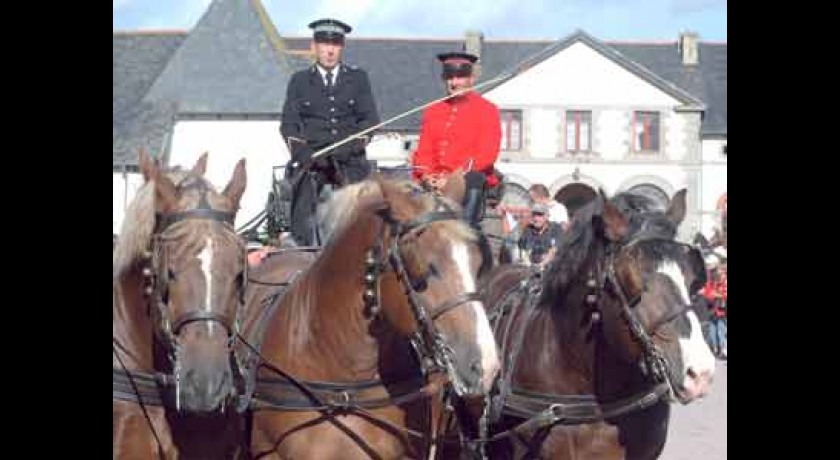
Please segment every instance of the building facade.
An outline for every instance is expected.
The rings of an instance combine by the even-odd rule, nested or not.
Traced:
[[[608,194],[631,190],[646,194],[665,206],[678,189],[688,188],[688,213],[679,235],[686,240],[701,230],[708,238],[721,224],[720,200],[726,193],[726,43],[702,43],[695,34],[683,33],[674,42],[644,43],[604,42],[580,30],[558,41],[485,40],[480,32],[469,31],[459,39],[347,38],[345,61],[368,70],[381,120],[393,120],[378,131],[368,149],[369,157],[384,165],[406,164],[416,146],[421,112],[402,115],[445,94],[435,56],[438,52],[466,49],[480,56],[479,90],[501,109],[503,135],[499,165],[511,189],[523,190],[534,183],[544,183],[572,212],[601,188]],[[293,72],[312,64],[308,37],[281,37],[259,3],[248,0],[214,0],[191,32],[114,32],[114,232],[118,234],[122,209],[140,182],[136,169],[137,149],[142,146],[171,164],[190,165],[205,151],[209,152],[208,178],[222,184],[239,158],[247,157],[248,185],[237,224],[242,225],[264,208],[274,171],[290,158],[278,130],[286,83]]]

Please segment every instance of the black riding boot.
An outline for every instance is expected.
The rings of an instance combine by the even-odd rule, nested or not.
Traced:
[[[468,189],[465,195],[463,213],[464,211],[464,219],[468,222],[470,226],[478,230],[483,216],[485,204],[483,190],[479,189]]]
[[[293,196],[291,210],[291,234],[298,246],[311,246],[318,243],[315,233],[315,211],[317,203],[318,193],[318,187],[316,174],[309,172],[304,172],[296,178],[296,181],[293,185]]]
[[[463,204],[464,218],[469,224],[473,228],[480,230],[480,225],[485,209],[485,203],[484,190],[486,179],[482,173],[470,171],[465,176],[466,191]]]

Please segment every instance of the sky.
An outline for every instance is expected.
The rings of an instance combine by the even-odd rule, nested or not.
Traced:
[[[468,30],[480,30],[486,39],[560,39],[580,28],[600,40],[618,40],[675,41],[681,31],[697,31],[701,40],[727,41],[727,0],[261,0],[280,35],[305,36],[310,34],[307,24],[316,18],[331,17],[344,21],[354,28],[350,36],[367,37],[437,38],[461,37]],[[194,26],[211,1],[207,0],[113,0],[113,30],[174,29],[187,30]]]

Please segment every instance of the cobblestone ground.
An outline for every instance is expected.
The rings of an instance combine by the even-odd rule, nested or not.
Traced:
[[[685,406],[677,404],[672,406],[672,414],[669,429],[669,437],[660,460],[722,460],[727,458],[727,361],[718,361],[712,390],[705,398]]]

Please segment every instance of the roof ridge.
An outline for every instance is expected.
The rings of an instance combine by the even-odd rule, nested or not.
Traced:
[[[137,30],[114,30],[112,34],[117,35],[184,35],[188,35],[190,30],[182,29],[139,29]]]
[[[461,36],[452,38],[432,37],[405,37],[383,36],[354,36],[352,37],[348,36],[344,38],[346,42],[359,41],[388,40],[405,41],[463,41],[464,37]],[[308,35],[303,36],[301,35],[287,35],[283,38],[290,39],[294,39],[307,40],[312,38]]]
[[[285,57],[286,54],[296,54],[290,52],[276,28],[267,11],[260,0],[251,0],[250,2],[256,14],[264,32],[275,53],[281,67],[285,70],[290,70],[290,66]]]

